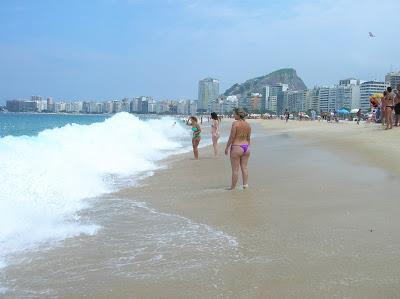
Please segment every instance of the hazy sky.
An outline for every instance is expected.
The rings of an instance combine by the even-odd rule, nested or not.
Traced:
[[[0,102],[14,98],[27,98],[32,95],[52,96],[56,99],[106,99],[149,95],[159,98],[196,98],[198,80],[210,76],[220,79],[222,92],[233,84],[285,67],[294,67],[309,87],[318,84],[333,84],[342,78],[355,77],[367,80],[382,79],[389,70],[400,70],[400,17],[398,0],[351,0],[294,0],[284,1],[250,0],[243,1],[227,0],[77,0],[38,0],[34,1],[0,0]],[[369,30],[375,34],[377,38],[368,38]]]

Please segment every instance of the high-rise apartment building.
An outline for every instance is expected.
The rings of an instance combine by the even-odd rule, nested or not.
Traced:
[[[400,84],[400,72],[389,72],[385,77],[385,82],[389,84],[389,86],[393,88],[393,89],[397,89],[397,85]]]
[[[268,106],[268,110],[272,111],[278,115],[282,114],[286,105],[284,97],[284,92],[288,90],[288,84],[285,84],[279,83],[268,87],[270,88],[269,89]]]
[[[268,105],[269,98],[270,94],[270,86],[265,86],[262,90],[261,108],[261,112],[264,113],[265,113],[269,106]]]
[[[206,78],[204,79],[199,81],[198,90],[198,104],[197,111],[201,113],[204,113],[208,111],[209,103],[212,101],[217,99],[219,94],[219,80],[211,78]]]
[[[360,86],[360,108],[364,113],[369,111],[371,106],[370,103],[370,97],[374,94],[379,93],[383,93],[389,85],[389,83],[382,82],[376,81],[369,81],[362,83]]]
[[[304,112],[305,110],[306,95],[306,91],[302,90],[298,90],[294,91],[290,90],[286,90],[288,91],[284,91],[284,101],[286,104],[283,108],[283,110],[286,109],[291,112]]]
[[[319,97],[318,99],[319,93],[319,88],[317,87],[312,88],[314,89],[310,89],[306,91],[305,106],[305,111],[308,111],[313,110],[317,112],[320,111],[319,104]]]

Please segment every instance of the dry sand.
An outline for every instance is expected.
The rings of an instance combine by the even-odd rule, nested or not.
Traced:
[[[384,130],[384,126],[380,124],[368,123],[362,123],[358,125],[354,122],[341,121],[338,123],[328,123],[324,121],[290,121],[287,123],[280,120],[268,120],[259,122],[270,131],[280,133],[284,132],[301,139],[306,138],[307,140],[315,142],[315,145],[321,145],[325,148],[341,154],[344,159],[352,158],[354,163],[356,161],[383,168],[396,174],[400,174],[400,159],[395,159],[400,153],[400,128],[395,127],[391,130]]]
[[[203,223],[234,237],[238,242],[236,259],[226,261],[221,265],[193,272],[192,276],[150,280],[132,281],[130,285],[119,289],[114,295],[119,296],[130,294],[134,297],[175,298],[398,298],[400,292],[399,221],[400,207],[397,188],[399,180],[393,173],[399,170],[398,162],[392,163],[394,155],[398,153],[398,140],[394,140],[400,130],[384,131],[378,126],[303,122],[285,122],[277,121],[252,121],[254,136],[251,148],[250,171],[250,190],[224,191],[229,184],[229,162],[222,154],[214,158],[210,147],[200,150],[200,161],[193,161],[190,154],[167,160],[168,168],[147,179],[141,187],[122,191],[116,195],[127,200],[133,198],[147,202],[158,210],[186,217],[197,223]]]

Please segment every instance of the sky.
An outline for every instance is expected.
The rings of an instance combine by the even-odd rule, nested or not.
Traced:
[[[280,1],[258,0],[83,0],[0,0],[0,103],[16,98],[23,99],[32,95],[51,96],[55,99],[107,100],[144,95],[152,96],[158,99],[197,98],[198,81],[209,76],[220,79],[220,93],[234,84],[287,67],[295,68],[308,87],[316,85],[332,85],[345,78],[354,77],[366,80],[383,80],[386,72],[400,70],[400,15],[397,11],[399,0],[382,0],[378,2],[370,0],[294,0]],[[376,37],[372,38],[367,35],[371,31]]]

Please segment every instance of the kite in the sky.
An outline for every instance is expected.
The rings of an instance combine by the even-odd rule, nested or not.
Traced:
[[[369,37],[374,38],[376,36],[371,32],[369,32]]]

